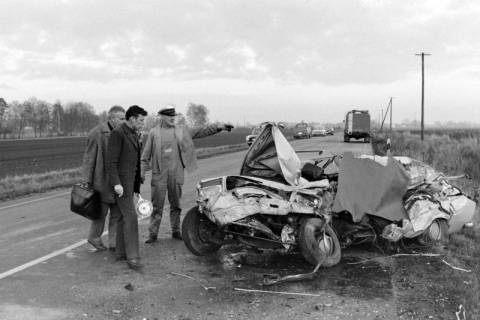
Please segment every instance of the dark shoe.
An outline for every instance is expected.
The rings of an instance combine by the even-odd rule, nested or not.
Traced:
[[[134,270],[141,270],[144,266],[145,265],[141,264],[139,260],[135,259],[129,259],[131,260],[127,260],[128,267]]]
[[[144,242],[148,244],[153,243],[157,241],[157,235],[151,234],[150,234],[148,238],[148,239]]]
[[[182,237],[180,232],[178,231],[176,231],[172,233],[172,238],[179,240],[182,240]]]
[[[107,247],[103,244],[101,240],[92,240],[88,239],[87,242],[93,246],[96,249],[100,251],[105,250],[107,250]]]

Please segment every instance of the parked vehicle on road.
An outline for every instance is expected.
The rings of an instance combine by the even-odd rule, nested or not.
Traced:
[[[311,138],[312,132],[312,127],[308,124],[307,123],[302,121],[302,122],[299,123],[295,125],[294,130],[294,138],[297,139],[307,138],[307,139]]]
[[[305,161],[301,160],[275,124],[267,124],[247,152],[239,174],[201,180],[197,187],[197,204],[187,212],[182,225],[182,235],[187,248],[194,254],[200,256],[215,252],[225,243],[238,243],[261,249],[278,249],[284,251],[299,251],[306,261],[316,266],[328,267],[337,264],[341,257],[341,248],[356,244],[369,242],[376,245],[393,246],[404,238],[414,239],[418,243],[430,245],[447,239],[447,234],[460,231],[466,223],[472,220],[476,208],[475,203],[449,182],[447,178],[426,165],[408,158],[354,157],[351,153],[323,157],[318,155]]]
[[[327,130],[323,128],[316,128],[312,130],[312,136],[326,136],[327,134]]]
[[[346,115],[345,121],[344,136],[344,142],[350,142],[350,139],[364,139],[365,144],[366,143],[370,142],[370,115],[368,110],[350,110]]]
[[[250,146],[256,138],[261,131],[262,129],[262,127],[260,126],[258,127],[253,128],[251,134],[246,136],[245,140],[246,140],[247,145],[249,145]]]
[[[327,128],[326,131],[326,135],[334,135],[335,129],[333,128]]]

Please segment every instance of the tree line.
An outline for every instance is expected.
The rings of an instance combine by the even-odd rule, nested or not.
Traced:
[[[22,102],[14,101],[8,103],[2,98],[0,98],[0,139],[13,139],[45,137],[60,136],[74,136],[85,135],[95,126],[99,123],[107,120],[107,111],[96,114],[93,106],[85,102],[70,102],[63,104],[59,101],[52,103],[32,97]],[[186,119],[189,125],[194,126],[200,126],[208,123],[208,110],[205,106],[200,104],[190,103],[187,109]],[[157,123],[155,115],[150,115],[147,120],[147,127],[151,127]]]
[[[2,98],[0,98],[0,137],[4,139],[11,138],[15,138],[57,136],[65,136],[84,135],[100,121],[106,117],[106,112],[97,115],[94,110],[93,106],[84,102],[71,102],[63,104],[59,101],[52,103],[32,97],[22,102],[14,101],[8,103]]]

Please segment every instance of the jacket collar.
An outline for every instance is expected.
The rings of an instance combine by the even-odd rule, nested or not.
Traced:
[[[132,129],[125,123],[122,124],[122,129],[127,137],[132,143],[135,147],[137,150],[139,147],[138,138],[136,133],[135,130]]]
[[[106,122],[104,122],[101,127],[101,132],[104,133],[110,133],[112,130],[110,128],[108,121]]]

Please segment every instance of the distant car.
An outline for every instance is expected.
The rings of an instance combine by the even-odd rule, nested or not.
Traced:
[[[327,134],[327,130],[322,128],[318,128],[320,129],[313,129],[312,132],[312,136],[326,136]]]
[[[246,144],[250,146],[256,138],[260,132],[261,132],[262,128],[261,126],[257,127],[256,127],[253,129],[251,134],[246,136]]]
[[[307,138],[307,139],[311,138],[312,133],[312,129],[311,126],[306,123],[302,121],[301,123],[296,124],[296,126],[294,128],[294,138],[296,139]]]
[[[326,135],[334,135],[335,130],[333,129],[335,128],[327,128],[326,131]]]

